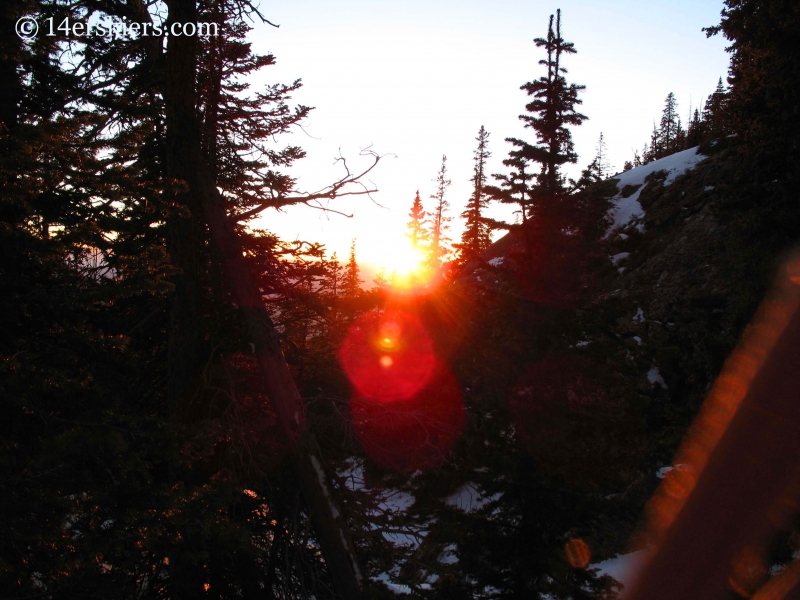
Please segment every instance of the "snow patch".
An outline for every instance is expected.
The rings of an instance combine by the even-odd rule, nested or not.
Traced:
[[[498,266],[502,265],[504,261],[504,257],[497,257],[488,261],[488,264],[494,266]]]
[[[645,186],[645,179],[653,173],[660,171],[667,171],[667,176],[663,183],[666,187],[676,180],[675,179],[689,170],[707,157],[697,152],[699,148],[695,147],[666,157],[635,168],[617,175],[613,179],[617,179],[617,187],[620,192],[612,200],[613,207],[609,211],[612,223],[606,236],[613,230],[625,226],[635,219],[641,219],[645,213],[639,201],[639,197]],[[625,186],[637,186],[641,186],[627,198],[622,198],[621,191]],[[640,231],[645,230],[641,223],[636,227]]]
[[[641,346],[642,344],[642,339],[638,336],[633,336],[633,338],[637,343],[637,345]]]
[[[467,482],[458,490],[453,494],[444,500],[445,504],[459,509],[468,513],[478,510],[487,504],[500,498],[502,494],[498,493],[488,497],[484,496],[478,488],[478,484],[471,482]]]
[[[644,313],[641,307],[637,307],[637,312],[632,319],[633,322],[640,323],[644,322],[646,320],[644,314]]]
[[[668,389],[668,388],[664,380],[660,374],[658,367],[654,366],[649,369],[647,376],[648,380],[652,385],[658,384],[664,389]]]
[[[678,463],[674,466],[663,467],[656,472],[656,477],[663,480],[666,474],[675,469],[692,469],[687,465]]]
[[[630,252],[621,252],[610,257],[612,262],[615,267],[618,266],[621,261],[626,260],[630,256]]]

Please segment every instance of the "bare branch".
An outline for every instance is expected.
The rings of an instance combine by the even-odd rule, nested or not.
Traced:
[[[324,206],[311,204],[316,201],[323,200],[331,200],[345,196],[358,195],[367,195],[372,199],[371,194],[378,191],[377,187],[370,181],[372,187],[365,185],[362,179],[373,170],[378,163],[385,155],[379,155],[368,147],[360,152],[360,156],[371,156],[373,160],[369,166],[358,174],[353,174],[350,170],[344,157],[340,154],[335,160],[335,164],[340,161],[345,171],[345,175],[335,182],[313,193],[287,197],[280,194],[262,202],[253,208],[229,217],[233,222],[240,222],[251,218],[269,208],[281,208],[285,206],[296,204],[305,204],[311,207],[340,214],[344,214]],[[348,186],[354,186],[361,189],[351,191],[343,191]]]

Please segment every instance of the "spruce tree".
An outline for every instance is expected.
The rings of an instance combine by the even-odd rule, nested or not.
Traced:
[[[727,94],[724,88],[722,79],[720,76],[716,89],[708,98],[703,109],[702,118],[704,125],[707,140],[715,140],[724,136],[727,132],[725,121]]]
[[[701,144],[705,139],[705,123],[701,116],[699,109],[695,108],[693,112],[687,129],[686,140],[685,144],[687,148],[695,147]]]
[[[607,178],[611,175],[611,167],[606,158],[607,150],[602,131],[596,147],[596,152],[592,162],[582,172],[580,179],[577,181],[571,180],[572,188],[574,190],[582,189],[592,184],[603,180]]]
[[[542,166],[538,179],[538,194],[544,198],[564,192],[564,182],[559,170],[560,165],[576,162],[577,158],[568,126],[579,126],[587,117],[577,112],[575,107],[583,102],[577,96],[586,86],[567,83],[565,76],[567,69],[562,66],[563,55],[577,53],[574,44],[563,40],[561,30],[561,13],[559,8],[555,17],[550,16],[547,37],[534,39],[536,46],[546,49],[547,58],[538,62],[546,67],[546,75],[525,84],[520,88],[534,98],[526,107],[528,114],[519,115],[521,120],[536,132],[537,144],[532,144],[511,137],[507,140],[520,149],[521,156]]]
[[[297,148],[277,149],[264,140],[287,129],[305,109],[290,110],[283,102],[291,86],[275,86],[249,97],[237,78],[271,62],[252,55],[243,40],[250,8],[241,2],[176,0],[168,5],[170,22],[223,22],[225,33],[214,40],[184,37],[160,38],[41,38],[34,44],[0,48],[0,88],[11,93],[3,104],[0,171],[5,191],[0,212],[4,229],[3,280],[10,306],[4,303],[3,365],[11,355],[26,358],[3,383],[16,402],[3,408],[4,439],[16,446],[13,462],[2,461],[3,478],[16,466],[31,475],[14,490],[13,515],[0,526],[0,562],[23,566],[0,574],[0,586],[14,595],[51,595],[195,597],[209,581],[219,597],[249,596],[265,590],[283,596],[322,585],[315,573],[325,569],[318,542],[287,534],[292,522],[305,521],[313,512],[297,503],[297,483],[274,469],[282,453],[281,431],[275,427],[276,381],[291,385],[291,372],[277,352],[279,335],[264,308],[264,295],[275,291],[305,301],[319,276],[313,265],[279,258],[304,253],[238,225],[263,210],[305,200],[291,195],[292,180],[277,171],[302,154]],[[76,22],[99,16],[143,22],[163,16],[148,13],[145,4],[101,2],[91,4],[31,3],[25,9]],[[261,356],[272,351],[275,378],[259,374],[251,353]],[[316,316],[307,309],[296,322],[307,342],[313,339]],[[255,284],[231,301],[248,269]],[[88,252],[102,256],[98,265],[85,261]],[[35,525],[29,511],[48,517]],[[319,483],[318,470],[302,481]]]
[[[350,252],[347,265],[345,266],[345,270],[343,284],[343,295],[348,298],[353,298],[359,295],[360,291],[360,284],[364,282],[359,278],[360,271],[356,256],[356,241],[354,238],[351,242]]]
[[[448,224],[452,218],[448,215],[449,203],[445,198],[447,189],[450,185],[452,181],[447,178],[446,155],[443,155],[440,169],[435,179],[436,189],[434,193],[430,197],[434,202],[434,207],[431,216],[431,240],[430,263],[435,268],[441,267],[441,261],[445,253],[444,244],[449,241],[446,232],[450,229]]]
[[[519,206],[519,220],[521,225],[525,225],[530,215],[532,208],[531,192],[532,188],[531,184],[535,177],[533,173],[529,171],[529,161],[522,156],[518,150],[509,152],[509,157],[503,160],[503,165],[512,169],[508,174],[493,174],[494,179],[499,182],[500,186],[488,186],[487,191],[493,199],[505,204],[515,204]],[[492,221],[492,226],[497,229],[510,229],[510,224]]]
[[[324,283],[324,288],[333,298],[337,298],[341,295],[343,286],[343,268],[340,264],[336,253],[335,251],[327,262],[327,265]]]
[[[430,235],[428,229],[428,214],[424,209],[419,195],[419,191],[417,190],[409,215],[409,220],[407,226],[407,235],[414,250],[426,250]]]
[[[459,260],[463,263],[477,258],[491,243],[489,227],[483,214],[488,203],[488,198],[485,190],[487,177],[486,170],[486,162],[491,155],[488,146],[489,134],[482,125],[475,139],[478,143],[473,155],[474,159],[474,171],[471,180],[473,191],[466,207],[461,216],[466,220],[465,227],[460,243],[455,245],[459,252]]]
[[[655,154],[656,159],[665,157],[678,151],[679,147],[680,132],[681,130],[679,117],[677,111],[677,101],[671,91],[666,98],[658,130],[658,150]]]

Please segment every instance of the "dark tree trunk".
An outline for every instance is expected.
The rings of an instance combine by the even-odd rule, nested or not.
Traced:
[[[242,245],[227,215],[224,200],[219,192],[201,151],[196,111],[196,39],[188,36],[171,36],[168,42],[164,96],[166,108],[168,176],[188,183],[187,189],[173,196],[178,209],[170,217],[168,247],[172,263],[183,271],[177,276],[170,341],[170,396],[178,400],[191,389],[191,383],[200,363],[200,293],[198,259],[200,236],[200,214],[204,215],[208,226],[212,250],[220,264],[227,286],[243,315],[247,332],[254,346],[259,365],[265,376],[268,396],[273,404],[286,438],[292,445],[291,461],[313,521],[314,529],[337,593],[345,599],[359,599],[361,577],[357,558],[347,526],[329,487],[320,450],[314,435],[305,429],[305,408],[282,352],[276,331],[262,300],[255,279],[242,255]],[[195,0],[169,0],[169,22],[196,22]],[[176,598],[190,595],[195,588],[193,574],[187,573],[186,582],[177,582]]]
[[[198,174],[199,193],[205,212],[213,247],[219,259],[230,290],[244,317],[247,331],[255,348],[258,363],[266,377],[267,391],[289,442],[294,446],[291,457],[293,467],[298,477],[305,500],[312,515],[314,529],[338,593],[347,599],[360,597],[360,570],[347,525],[330,491],[319,446],[313,434],[305,429],[305,411],[302,399],[291,375],[280,346],[276,331],[259,292],[254,278],[243,258],[241,244],[227,216],[223,199],[203,169]]]
[[[165,191],[171,202],[171,211],[167,226],[167,247],[171,264],[180,271],[173,279],[175,287],[170,322],[168,396],[174,409],[185,401],[200,368],[202,339],[200,323],[200,305],[201,291],[199,277],[200,209],[193,183],[197,169],[195,151],[198,140],[195,119],[196,38],[192,36],[170,36],[168,43],[164,89],[166,120],[166,169],[168,182],[181,187],[176,193],[172,189]],[[169,23],[196,22],[196,9],[194,1],[176,0],[169,2]]]

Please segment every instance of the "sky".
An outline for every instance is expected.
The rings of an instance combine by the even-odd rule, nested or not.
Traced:
[[[708,39],[700,28],[718,23],[723,0],[607,0],[602,3],[579,0],[557,2],[506,0],[480,1],[297,0],[260,6],[263,15],[280,28],[256,22],[250,38],[255,52],[274,54],[278,62],[248,80],[255,92],[265,85],[303,80],[291,101],[315,107],[300,129],[276,141],[303,146],[308,155],[289,170],[302,191],[313,192],[343,176],[335,158],[341,154],[353,171],[370,163],[358,153],[367,147],[384,156],[369,178],[378,193],[337,199],[329,207],[353,216],[349,218],[303,206],[265,213],[255,224],[288,239],[317,240],[346,260],[351,240],[356,239],[358,259],[368,284],[380,267],[392,268],[408,247],[404,232],[416,190],[428,208],[443,154],[447,156],[452,224],[451,238],[459,239],[462,227],[459,217],[470,194],[475,138],[482,124],[490,133],[489,173],[505,173],[502,161],[512,146],[503,140],[509,136],[535,141],[532,130],[524,129],[519,118],[528,99],[519,86],[542,75],[542,52],[532,40],[546,35],[549,15],[562,8],[562,37],[574,43],[578,53],[566,57],[567,82],[585,85],[579,110],[589,119],[571,132],[580,161],[565,170],[574,177],[592,160],[600,133],[604,133],[610,163],[616,171],[647,141],[669,91],[675,93],[683,121],[727,73],[726,41],[720,36]],[[513,220],[510,207],[491,208],[491,216]]]

